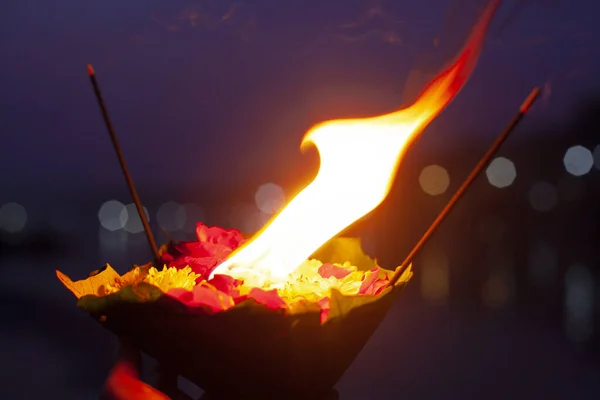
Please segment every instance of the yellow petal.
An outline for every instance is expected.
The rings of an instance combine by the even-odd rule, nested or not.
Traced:
[[[61,283],[75,295],[78,299],[87,295],[93,295],[100,296],[104,295],[105,285],[112,283],[121,276],[108,264],[106,264],[106,268],[101,272],[86,279],[73,282],[68,276],[57,270],[56,269],[56,274]]]
[[[405,283],[409,281],[413,274],[412,267],[412,262],[403,272],[398,280],[395,285],[396,286]]]

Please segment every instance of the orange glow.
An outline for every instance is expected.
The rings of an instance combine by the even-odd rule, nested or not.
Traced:
[[[348,226],[377,207],[388,195],[402,156],[425,128],[450,102],[463,86],[474,68],[483,44],[486,30],[500,2],[495,0],[490,3],[475,27],[464,49],[455,62],[432,81],[411,106],[385,115],[361,119],[333,120],[316,125],[307,132],[301,144],[302,150],[312,144],[318,149],[321,161],[319,172],[313,181],[305,188],[248,243],[215,269],[212,274],[227,274],[244,280],[246,285],[259,286],[276,283],[283,285],[290,274],[321,246]]]

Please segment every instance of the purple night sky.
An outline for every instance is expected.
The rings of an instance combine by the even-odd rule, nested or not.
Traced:
[[[0,120],[2,124],[3,150],[0,168],[9,172],[0,176],[0,187],[12,188],[14,194],[36,182],[40,189],[54,187],[69,193],[123,182],[84,69],[87,62],[93,64],[130,166],[140,185],[174,183],[178,185],[235,184],[255,175],[296,182],[298,175],[314,173],[316,165],[306,172],[306,158],[298,150],[301,137],[310,125],[329,118],[372,115],[386,112],[406,102],[455,54],[473,22],[482,0],[435,0],[407,2],[338,0],[240,1],[170,1],[108,0],[99,2],[26,0],[5,2],[1,7]],[[534,84],[547,88],[543,100],[531,119],[546,124],[563,120],[576,105],[580,95],[594,90],[600,58],[596,40],[599,36],[596,1],[520,1],[506,1],[494,22],[478,67],[462,93],[425,133],[419,147],[462,146],[479,138],[488,140],[505,124]]]

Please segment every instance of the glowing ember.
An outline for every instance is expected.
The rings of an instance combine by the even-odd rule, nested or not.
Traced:
[[[249,243],[216,268],[211,274],[228,274],[254,286],[262,286],[268,281],[278,283],[280,288],[291,273],[322,245],[345,228],[378,206],[388,194],[399,163],[410,143],[414,141],[431,120],[443,110],[464,85],[476,62],[482,46],[486,29],[500,1],[493,1],[484,14],[462,53],[454,64],[435,78],[414,103],[409,107],[386,115],[362,119],[335,120],[315,125],[305,136],[301,145],[303,149],[314,143],[319,152],[321,160],[319,172],[313,181],[302,191]]]

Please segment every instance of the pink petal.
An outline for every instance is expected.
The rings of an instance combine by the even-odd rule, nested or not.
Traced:
[[[326,263],[321,266],[318,271],[319,275],[324,278],[327,279],[333,276],[337,279],[343,279],[353,271],[339,266],[336,266],[330,263]]]
[[[325,297],[321,299],[317,302],[317,303],[321,309],[320,315],[320,319],[321,325],[325,323],[329,315],[330,311],[330,299],[329,297]]]
[[[252,288],[249,293],[248,297],[253,299],[259,303],[265,305],[271,309],[275,309],[286,308],[286,304],[282,298],[278,294],[276,290],[265,291],[265,290],[257,288]]]
[[[226,246],[232,250],[236,249],[245,240],[239,231],[235,229],[228,230],[218,227],[209,227],[199,222],[196,227],[196,234],[199,241],[207,243],[218,244]]]
[[[167,292],[167,296],[168,295],[175,298],[181,302],[185,304],[187,304],[193,302],[194,296],[192,292],[188,290],[180,288],[173,288],[175,289],[171,289]]]
[[[374,283],[378,280],[379,271],[379,267],[376,267],[371,270],[367,272],[359,290],[358,294],[363,295],[371,294],[373,290],[372,287]]]

